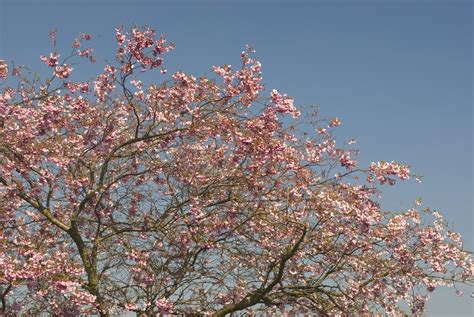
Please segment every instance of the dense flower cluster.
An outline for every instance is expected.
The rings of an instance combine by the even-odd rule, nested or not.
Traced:
[[[464,251],[460,235],[448,229],[440,213],[419,208],[420,203],[405,211],[387,211],[380,206],[378,183],[394,184],[395,178],[407,180],[412,176],[407,166],[382,161],[363,168],[356,163],[357,150],[339,147],[331,133],[342,123],[337,118],[327,121],[315,119],[310,126],[301,125],[302,129],[285,128],[301,115],[292,98],[276,90],[265,93],[261,73],[261,64],[250,47],[242,53],[240,69],[229,65],[213,66],[218,78],[196,77],[179,70],[161,84],[147,84],[140,73],[159,66],[164,73],[163,56],[175,47],[150,29],[134,27],[129,31],[116,29],[117,63],[109,63],[90,81],[75,81],[71,66],[55,52],[40,59],[54,70],[55,76],[43,82],[31,81],[18,72],[19,84],[1,89],[0,98],[0,313],[8,315],[119,315],[133,312],[142,315],[170,314],[223,316],[234,312],[275,314],[291,309],[295,313],[328,316],[366,315],[380,313],[395,316],[406,314],[422,315],[428,295],[441,285],[454,286],[458,283],[472,283],[472,257]],[[81,46],[93,37],[82,33],[73,43],[73,56],[91,58],[92,49]],[[6,65],[0,74],[6,79]],[[50,37],[55,45],[55,32]]]
[[[281,95],[278,91],[274,89],[271,93],[271,101],[275,104],[276,110],[277,112],[282,113],[287,113],[292,114],[293,118],[297,118],[300,114],[299,110],[294,106],[294,100],[290,98],[285,94]]]
[[[351,159],[350,155],[346,153],[343,153],[339,158],[339,162],[340,160],[341,165],[349,169],[351,169],[355,167],[357,163],[355,160]]]
[[[123,28],[116,28],[116,35],[117,43],[120,47],[116,55],[118,60],[123,64],[130,63],[125,57],[128,53],[133,58],[135,62],[139,64],[144,72],[148,68],[160,67],[163,62],[162,55],[174,49],[174,44],[168,44],[163,35],[158,39],[155,39],[156,35],[155,31],[149,28],[141,30],[137,27],[133,27],[130,32],[125,32],[124,34]],[[149,53],[147,49],[149,49],[151,53]]]
[[[39,57],[46,65],[50,67],[54,67],[58,65],[58,58],[61,56],[59,55],[51,52],[49,57],[43,55]]]
[[[73,69],[72,67],[66,64],[63,65],[55,67],[55,76],[57,76],[59,78],[64,79],[68,78],[71,73]]]
[[[389,184],[393,185],[395,181],[387,176],[393,175],[397,177],[402,180],[408,180],[410,176],[410,171],[408,166],[402,165],[394,161],[390,162],[381,161],[376,163],[371,163],[370,167],[370,171],[374,174],[381,184],[388,182]]]

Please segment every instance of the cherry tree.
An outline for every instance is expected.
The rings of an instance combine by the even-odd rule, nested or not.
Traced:
[[[180,71],[167,76],[162,59],[175,46],[149,28],[133,27],[129,30],[116,29],[117,48],[114,62],[106,64],[92,80],[82,81],[72,79],[80,61],[95,62],[89,34],[80,34],[72,43],[72,53],[63,58],[56,48],[56,34],[51,32],[52,50],[39,58],[52,74],[42,81],[25,67],[12,66],[10,74],[6,62],[0,63],[0,208],[0,311],[5,315],[47,313],[54,315],[98,314],[102,316],[132,312],[145,316],[161,314],[213,315],[296,312],[335,316],[381,312],[391,315],[422,314],[429,294],[441,285],[473,284],[471,255],[464,250],[460,235],[450,230],[439,212],[421,208],[416,201],[409,210],[389,211],[380,206],[380,187],[416,177],[405,164],[380,161],[365,167],[357,165],[357,150],[351,142],[337,146],[332,133],[342,123],[337,118],[326,120],[309,111],[300,112],[292,98],[276,90],[264,90],[260,63],[249,46],[240,56],[241,64],[237,69],[229,65],[213,66],[213,78],[193,76]],[[161,83],[144,85],[142,74],[157,68]]]

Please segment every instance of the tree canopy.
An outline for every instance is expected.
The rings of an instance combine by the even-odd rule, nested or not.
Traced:
[[[423,314],[427,295],[440,285],[473,284],[471,255],[463,249],[461,235],[450,230],[439,212],[421,208],[417,201],[407,210],[389,211],[380,206],[380,187],[415,178],[407,166],[396,162],[377,161],[364,168],[357,163],[357,150],[352,141],[337,146],[333,133],[341,123],[338,118],[325,120],[315,113],[296,107],[292,98],[276,90],[264,90],[260,63],[249,46],[241,54],[241,66],[234,68],[229,65],[213,66],[214,78],[198,77],[179,71],[158,83],[146,85],[141,80],[142,73],[157,69],[166,74],[163,57],[175,47],[149,27],[116,28],[117,49],[114,62],[106,64],[92,80],[83,81],[72,80],[78,59],[95,63],[90,34],[80,34],[72,43],[72,53],[63,58],[56,48],[56,35],[51,32],[52,52],[39,57],[52,71],[46,80],[33,76],[27,67],[11,67],[11,75],[6,62],[0,62],[0,188],[0,310],[5,315],[49,313],[55,315],[99,314],[103,316],[130,311],[141,315],[174,314],[223,316],[229,314],[292,311],[334,316],[382,312],[390,315]]]

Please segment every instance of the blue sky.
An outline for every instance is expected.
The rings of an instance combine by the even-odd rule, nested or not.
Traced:
[[[240,53],[246,44],[253,44],[263,65],[264,81],[268,90],[275,88],[292,95],[301,107],[318,104],[323,116],[337,116],[344,122],[337,135],[340,140],[356,137],[361,152],[360,159],[364,164],[374,160],[396,160],[411,165],[412,170],[425,177],[422,184],[410,183],[384,189],[386,208],[408,208],[417,197],[422,197],[424,205],[440,210],[455,229],[462,233],[468,249],[474,250],[473,231],[473,84],[472,36],[473,5],[471,1],[396,1],[118,1],[17,1],[0,0],[0,58],[28,65],[41,72],[46,70],[37,57],[49,52],[48,31],[58,28],[58,43],[66,48],[80,31],[96,34],[94,45],[98,58],[113,58],[114,28],[119,25],[149,25],[176,43],[177,49],[169,55],[166,63],[170,71],[180,70],[197,75],[208,74],[213,64],[238,64]],[[472,290],[465,289],[467,296],[458,299],[452,291],[439,290],[433,295],[428,308],[428,316],[466,316],[474,314],[473,300],[468,297]]]

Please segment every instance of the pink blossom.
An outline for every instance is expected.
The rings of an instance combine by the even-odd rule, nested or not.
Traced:
[[[56,65],[54,74],[59,78],[66,79],[64,78],[68,78],[71,73],[73,69],[72,67],[66,64],[65,64],[61,66],[57,66]]]
[[[277,90],[273,89],[271,93],[271,100],[273,104],[275,104],[276,111],[280,113],[287,113],[292,114],[293,117],[296,118],[300,115],[300,112],[296,108],[294,105],[294,101],[291,97],[290,99],[286,94],[280,94]]]
[[[132,80],[131,79],[130,84],[134,85],[136,89],[142,89],[142,82],[139,80]]]
[[[330,124],[329,126],[331,127],[335,127],[340,125],[341,123],[340,119],[336,117],[336,118],[331,119]]]
[[[85,33],[81,33],[81,38],[85,40],[90,40],[92,39],[92,35],[90,34]]]
[[[104,101],[109,94],[116,88],[114,83],[116,70],[113,66],[108,65],[104,68],[105,72],[99,75],[96,79],[94,83],[94,91],[96,95],[100,101]]]
[[[165,298],[162,298],[155,300],[155,304],[157,309],[158,309],[159,313],[166,314],[167,314],[171,313],[173,308],[173,304]]]
[[[125,37],[122,32],[122,28],[117,28],[116,31],[116,38],[118,45],[122,45],[124,43],[125,39]]]
[[[392,183],[394,181],[387,177],[388,176],[392,175],[396,176],[402,180],[406,180],[409,179],[410,173],[408,166],[402,165],[397,163],[393,161],[390,163],[383,161],[376,163],[371,163],[370,167],[370,171],[374,173],[377,178],[382,184],[386,182]]]
[[[339,158],[339,160],[342,166],[347,167],[345,168],[351,169],[355,167],[356,165],[356,161],[352,160],[350,156],[351,155],[346,154],[342,154]]]
[[[45,64],[51,67],[54,67],[58,65],[58,58],[61,56],[58,54],[50,53],[50,56],[48,57],[42,55],[40,58]]]
[[[73,43],[73,48],[79,49],[81,47],[81,43],[79,39],[76,38]]]
[[[93,50],[92,48],[88,48],[84,50],[78,50],[78,54],[80,57],[84,57],[89,58],[91,57],[91,54]]]
[[[89,90],[89,84],[88,82],[80,83],[76,83],[68,81],[64,83],[64,87],[68,89],[73,94],[79,91],[82,93],[87,93]]]

